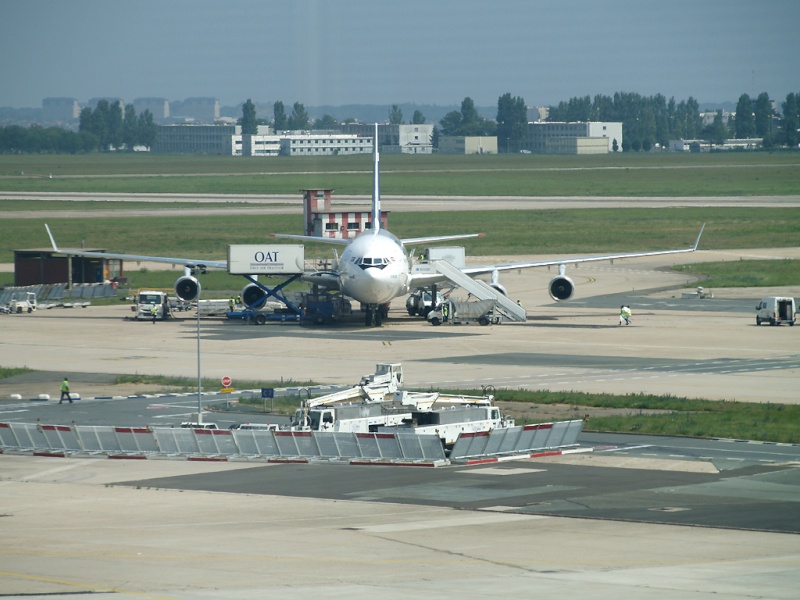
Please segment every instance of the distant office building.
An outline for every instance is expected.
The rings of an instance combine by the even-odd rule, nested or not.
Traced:
[[[622,149],[622,122],[534,122],[528,124],[528,133],[524,149],[536,154],[594,154],[613,152],[615,140],[618,150]]]
[[[378,124],[378,143],[380,151],[386,153],[419,154],[432,154],[433,150],[432,142],[433,124]],[[366,138],[372,138],[374,134],[374,124],[345,124],[342,129],[344,133],[353,134]]]
[[[322,156],[368,154],[372,152],[373,147],[372,136],[363,137],[353,134],[329,134],[285,132],[280,135],[281,156]]]
[[[137,115],[140,115],[146,111],[150,111],[156,123],[162,123],[170,118],[170,105],[168,100],[164,98],[137,98],[132,102]]]
[[[438,150],[440,154],[497,154],[498,150],[496,136],[443,136],[439,138],[439,145]]]
[[[181,105],[180,116],[191,118],[199,122],[206,123],[211,123],[220,118],[220,106],[219,102],[216,98],[208,97],[196,97],[194,98],[187,98]]]
[[[152,152],[159,153],[182,153],[224,155],[233,155],[233,137],[242,130],[236,126],[230,125],[161,125],[157,127],[156,140],[152,148]]]
[[[260,156],[264,157],[273,156],[279,156],[281,149],[281,137],[276,135],[260,134],[241,134],[232,136],[231,156]]]
[[[372,137],[363,138],[353,135],[326,133],[285,132],[278,135],[272,134],[269,126],[259,126],[257,134],[242,135],[240,125],[225,125],[179,124],[158,126],[156,140],[151,151],[158,153],[174,153],[207,154],[234,156],[321,156],[367,154],[372,153]]]
[[[42,103],[42,117],[43,121],[48,123],[55,122],[68,122],[79,118],[80,112],[80,106],[77,99],[64,97],[53,97],[51,98],[45,98]]]

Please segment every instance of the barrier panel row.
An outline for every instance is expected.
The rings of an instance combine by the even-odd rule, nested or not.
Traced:
[[[524,453],[522,452],[544,451],[573,446],[577,445],[577,439],[582,430],[583,420],[578,420],[536,424],[494,430],[487,432],[461,434],[455,444],[450,454],[450,460]]]
[[[0,423],[0,446],[4,450],[29,451],[48,453],[78,453],[138,456],[147,455],[193,457],[253,457],[320,459],[352,459],[402,461],[446,461],[444,450],[438,437],[433,435],[423,436],[407,433],[294,432],[290,431],[230,430],[208,430],[204,429],[50,425],[15,423]]]
[[[287,431],[233,430],[97,426],[76,426],[9,423],[0,423],[0,448],[11,450],[56,453],[79,453],[121,455],[154,455],[184,457],[255,457],[321,459],[353,459],[403,461],[447,461],[439,436],[400,432],[394,433],[307,432]],[[450,460],[456,461],[470,458],[509,455],[575,446],[583,424],[582,420],[575,420],[498,429],[487,432],[461,434],[450,453]]]

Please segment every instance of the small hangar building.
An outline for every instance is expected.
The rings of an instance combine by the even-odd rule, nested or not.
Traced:
[[[120,281],[123,277],[123,268],[121,259],[65,256],[50,249],[25,249],[14,251],[14,260],[15,286],[28,286],[44,284],[56,284],[67,283],[70,287],[75,284],[102,283],[108,281]],[[104,252],[106,249],[82,249],[87,251]]]

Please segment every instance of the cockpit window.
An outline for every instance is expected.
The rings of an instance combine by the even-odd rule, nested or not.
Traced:
[[[362,269],[371,268],[375,268],[382,269],[391,262],[390,260],[385,258],[379,257],[362,257],[358,263]]]

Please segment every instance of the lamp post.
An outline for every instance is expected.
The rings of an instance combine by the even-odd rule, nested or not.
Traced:
[[[196,299],[197,303],[197,309],[196,313],[197,323],[197,398],[198,416],[197,420],[198,424],[202,424],[202,395],[201,372],[200,332],[200,286],[198,281],[197,290],[197,295]]]

